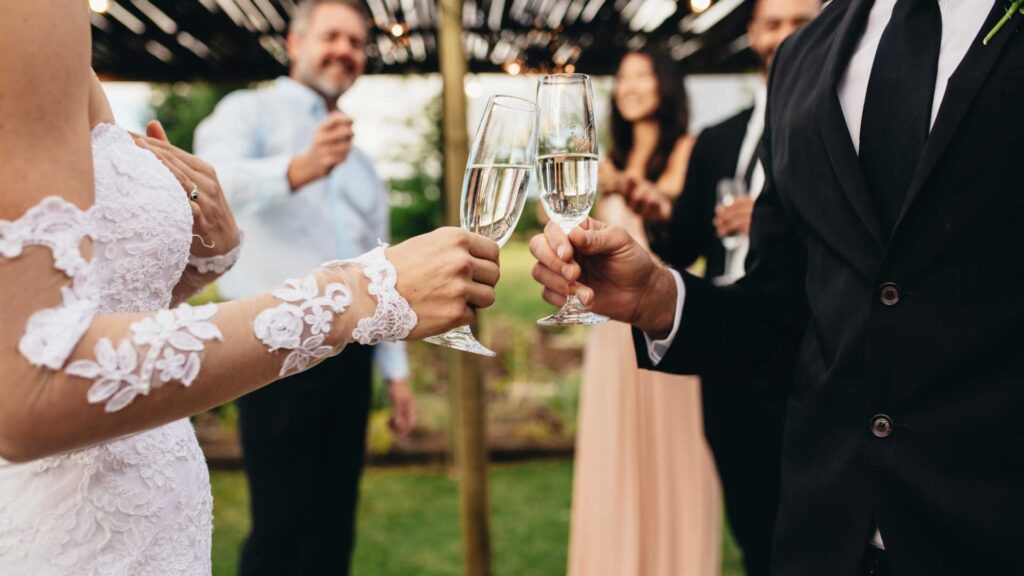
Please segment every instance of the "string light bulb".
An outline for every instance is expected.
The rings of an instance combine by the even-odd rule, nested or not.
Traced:
[[[92,11],[98,13],[107,13],[110,7],[109,0],[89,0],[89,6]]]
[[[517,62],[512,62],[506,65],[506,69],[507,73],[513,76],[518,75],[522,70],[522,66]]]
[[[709,8],[711,4],[711,0],[690,0],[690,7],[692,12],[697,14],[701,13],[705,11]]]
[[[395,23],[397,24],[392,25],[390,29],[391,34],[396,38],[400,38],[404,35],[406,30],[404,25],[399,23]]]

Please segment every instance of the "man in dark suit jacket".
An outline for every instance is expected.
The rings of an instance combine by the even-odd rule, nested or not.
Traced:
[[[705,277],[735,281],[747,247],[753,201],[763,188],[764,171],[756,157],[757,145],[763,135],[765,98],[763,87],[756,95],[756,105],[702,131],[691,155],[684,188],[671,211],[671,220],[664,226],[652,226],[652,250],[669,265],[682,271],[703,255],[706,263]],[[748,576],[768,575],[770,571],[770,554],[779,499],[779,483],[785,400],[791,378],[742,378],[702,374],[701,387],[705,436],[713,454],[722,486],[728,520],[741,551]],[[758,0],[753,7],[748,29],[751,46],[767,70],[776,49],[795,30],[812,20],[820,10],[819,0]],[[750,195],[736,199],[730,206],[718,206],[716,218],[717,190],[722,181],[741,181]],[[738,247],[727,271],[722,236],[732,234]]]
[[[782,464],[782,496],[772,560],[777,575],[861,575],[1024,574],[1020,521],[1024,511],[1024,365],[1020,325],[1024,317],[1024,254],[1016,249],[1024,238],[1024,187],[1017,166],[1024,137],[1024,41],[1019,14],[985,45],[981,40],[1004,14],[1003,2],[990,0],[834,0],[816,20],[792,36],[779,50],[771,72],[763,155],[767,184],[755,208],[747,275],[734,286],[720,288],[660,266],[620,229],[591,221],[568,237],[553,225],[531,243],[546,300],[558,306],[576,278],[581,299],[598,312],[635,325],[639,362],[670,372],[740,374],[795,370],[794,390],[788,402]]]

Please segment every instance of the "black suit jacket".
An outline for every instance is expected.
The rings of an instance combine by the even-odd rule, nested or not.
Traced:
[[[834,0],[817,19],[783,43],[771,74],[763,156],[768,182],[756,205],[746,277],[734,286],[720,290],[688,275],[681,329],[658,370],[687,373],[783,370],[795,364],[795,389],[788,404],[783,459],[782,497],[773,558],[776,574],[854,576],[876,524],[880,527],[895,574],[900,576],[962,574],[1024,574],[1024,241],[1024,173],[1018,170],[1024,145],[1024,44],[1019,15],[985,47],[980,40],[1004,13],[1003,2],[978,2],[978,9],[992,10],[977,39],[952,77],[892,237],[884,238],[838,101],[836,86],[863,30],[871,0]],[[895,424],[891,435],[871,424],[882,413]],[[638,341],[640,363],[648,360]]]
[[[651,230],[652,248],[666,263],[680,270],[687,268],[702,255],[706,258],[706,278],[713,278],[722,274],[724,270],[724,248],[713,227],[714,210],[717,202],[717,187],[720,180],[734,177],[748,123],[753,113],[753,108],[748,108],[718,124],[704,129],[698,138],[692,151],[683,192],[676,201],[671,222],[666,226]]]

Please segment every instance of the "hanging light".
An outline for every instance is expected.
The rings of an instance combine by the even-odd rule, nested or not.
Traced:
[[[89,6],[92,11],[98,13],[107,13],[110,7],[109,0],[89,0]]]
[[[709,8],[711,4],[711,0],[690,0],[690,7],[692,12],[696,14],[702,13]]]
[[[400,38],[405,34],[406,30],[406,26],[400,23],[395,23],[397,24],[392,25],[390,29],[390,33],[396,38]]]
[[[505,67],[506,72],[513,76],[519,75],[522,70],[522,66],[519,62],[513,61],[514,62],[507,63]]]

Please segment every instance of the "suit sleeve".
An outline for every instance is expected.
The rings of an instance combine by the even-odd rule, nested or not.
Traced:
[[[755,205],[751,233],[751,248],[746,261],[747,275],[735,285],[723,288],[715,287],[700,278],[684,273],[685,300],[676,336],[657,367],[652,366],[643,334],[634,331],[639,367],[680,374],[744,376],[787,375],[791,370],[809,317],[805,292],[806,256],[803,240],[777,188],[772,166],[771,143],[771,115],[769,111],[761,152],[766,171],[766,187]]]

